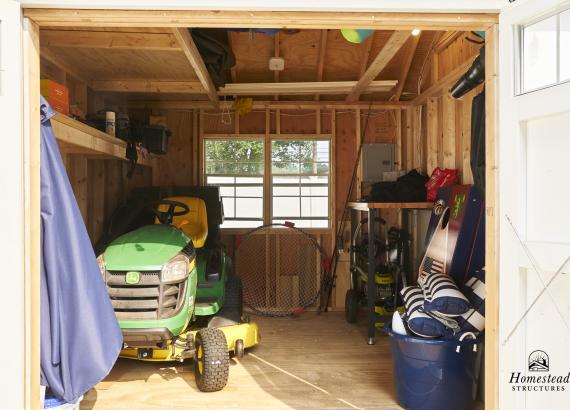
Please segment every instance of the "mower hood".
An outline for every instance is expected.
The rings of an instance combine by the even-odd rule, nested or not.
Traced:
[[[128,271],[132,270],[147,271],[156,271],[161,270],[162,266],[181,251],[191,240],[185,234],[173,226],[165,225],[148,225],[121,236],[112,242],[107,248],[104,253],[105,266],[107,270],[116,271]]]

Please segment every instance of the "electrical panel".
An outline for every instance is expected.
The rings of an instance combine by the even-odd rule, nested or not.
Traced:
[[[383,173],[395,170],[394,169],[395,144],[364,144],[362,148],[362,180],[365,182],[377,182],[383,180]]]

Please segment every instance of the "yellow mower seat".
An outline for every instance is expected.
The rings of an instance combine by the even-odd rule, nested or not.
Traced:
[[[205,202],[201,198],[189,197],[172,197],[164,199],[185,203],[189,208],[189,212],[183,215],[173,217],[173,225],[180,228],[187,236],[191,238],[195,248],[199,248],[203,247],[208,235],[208,227],[207,214]],[[168,206],[164,205],[160,205],[158,210],[162,212],[167,211]],[[155,223],[159,223],[157,220]]]

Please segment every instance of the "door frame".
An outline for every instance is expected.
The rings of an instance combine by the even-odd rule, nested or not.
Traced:
[[[302,11],[185,10],[90,9],[24,8],[24,25],[29,28],[22,33],[30,40],[24,42],[24,53],[30,68],[27,72],[27,104],[25,104],[28,147],[29,154],[34,160],[24,166],[33,183],[26,187],[26,195],[34,212],[30,214],[25,229],[34,246],[27,258],[30,268],[25,301],[25,306],[31,317],[31,330],[26,339],[26,346],[32,354],[33,364],[31,371],[39,370],[39,293],[30,289],[39,289],[39,261],[40,257],[39,240],[39,124],[37,120],[39,112],[39,28],[59,26],[168,27],[240,27],[244,26],[270,28],[360,28],[400,30],[410,30],[417,28],[424,30],[473,30],[486,32],[486,180],[486,293],[485,342],[486,346],[485,365],[485,409],[498,409],[499,251],[498,189],[499,171],[497,161],[499,136],[498,131],[498,13],[388,12]],[[32,379],[27,398],[31,409],[39,407],[39,379]],[[160,1],[155,1],[157,9],[161,7]]]

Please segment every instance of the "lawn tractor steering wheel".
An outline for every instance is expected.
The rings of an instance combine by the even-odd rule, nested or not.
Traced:
[[[174,217],[183,215],[187,214],[190,210],[187,204],[178,201],[170,200],[163,199],[156,202],[151,208],[154,213],[161,224],[171,225]],[[165,205],[169,208],[165,211],[160,211],[159,208],[161,205]],[[176,208],[182,208],[182,210],[176,212]]]

